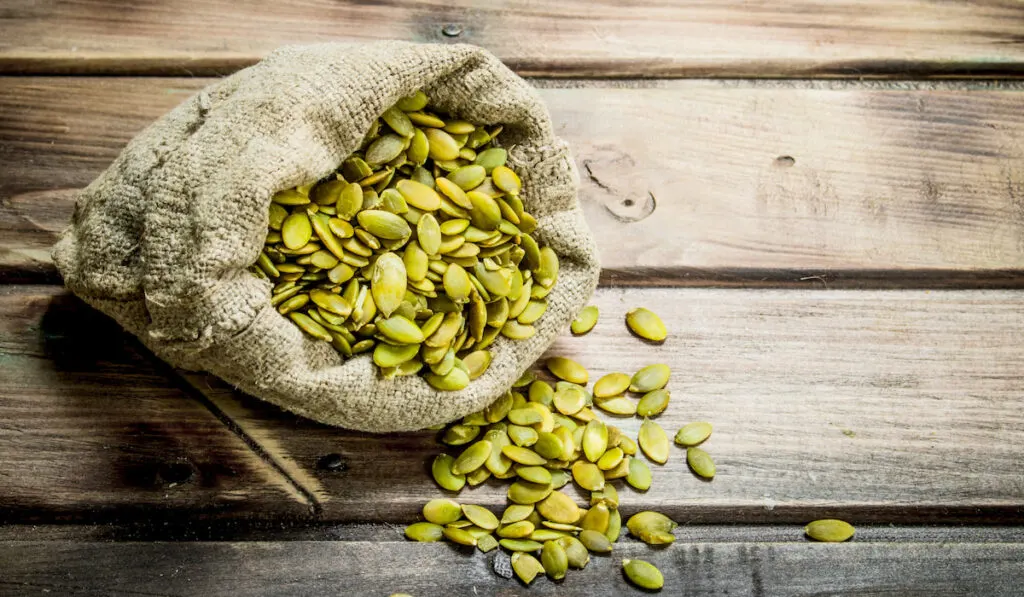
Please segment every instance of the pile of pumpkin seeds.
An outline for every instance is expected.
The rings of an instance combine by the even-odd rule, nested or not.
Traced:
[[[429,98],[421,91],[399,101],[374,123],[359,149],[344,161],[336,173],[316,183],[281,191],[272,196],[266,244],[251,272],[274,282],[271,303],[309,336],[332,344],[345,358],[369,351],[385,378],[423,373],[429,384],[440,390],[460,390],[486,370],[492,357],[487,348],[499,334],[512,339],[528,339],[547,306],[545,298],[557,280],[559,265],[556,253],[530,236],[538,224],[520,199],[521,179],[506,163],[507,151],[495,144],[502,126],[483,127],[427,108]]]
[[[432,463],[432,475],[441,488],[458,494],[466,485],[477,486],[491,478],[510,481],[506,495],[511,503],[499,517],[483,507],[446,498],[433,499],[422,508],[425,521],[407,526],[406,537],[419,541],[447,540],[487,552],[500,547],[511,553],[511,571],[527,585],[542,573],[554,580],[562,579],[570,568],[584,569],[592,553],[609,554],[623,527],[615,482],[621,480],[642,492],[650,488],[653,476],[644,458],[663,465],[670,457],[669,435],[653,420],[668,407],[670,368],[663,364],[649,365],[631,375],[613,372],[600,378],[588,392],[589,372],[580,364],[564,357],[551,357],[543,365],[557,380],[553,385],[529,372],[516,382],[513,388],[489,407],[444,428],[440,441],[452,447],[463,447],[457,455],[442,453]],[[672,544],[676,523],[663,514],[647,510],[630,517],[625,526],[631,534],[650,545]],[[691,470],[707,479],[714,476],[714,462],[698,446],[712,434],[710,424],[699,422],[684,426],[676,435],[676,443],[687,448]],[[623,571],[634,584],[649,589],[660,589],[664,579],[655,566],[641,560],[623,560]],[[599,418],[599,409],[618,415],[639,415],[644,419],[636,440]],[[580,507],[562,488],[571,482],[590,495],[588,507]],[[597,308],[588,307],[581,315],[590,319],[584,334],[597,322]],[[638,403],[627,397],[630,392],[641,397]],[[689,451],[697,450],[703,456],[691,457]]]

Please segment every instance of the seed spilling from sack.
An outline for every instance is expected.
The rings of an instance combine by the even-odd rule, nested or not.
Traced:
[[[557,255],[532,237],[538,221],[523,208],[520,175],[507,166],[507,150],[494,145],[502,126],[481,126],[428,110],[428,97],[420,91],[389,108],[372,126],[359,149],[342,162],[337,172],[317,183],[279,191],[272,198],[266,244],[251,272],[274,283],[270,302],[309,336],[330,343],[344,358],[370,352],[385,378],[421,373],[437,390],[460,390],[485,371],[491,362],[488,348],[499,334],[511,339],[530,339],[547,307],[546,297],[556,282],[559,267]]]

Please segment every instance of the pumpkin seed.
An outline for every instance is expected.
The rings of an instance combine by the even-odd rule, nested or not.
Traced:
[[[501,546],[511,551],[518,552],[534,552],[539,550],[542,548],[542,544],[536,541],[525,539],[503,539],[499,541]]]
[[[623,569],[628,579],[637,586],[649,590],[660,590],[664,585],[664,579],[662,573],[653,565],[643,560],[629,559],[624,559],[622,562]]]
[[[590,491],[601,491],[605,486],[605,475],[597,465],[589,462],[582,461],[578,461],[572,465],[572,472],[573,478],[578,485],[583,488]]]
[[[489,530],[494,530],[498,528],[499,522],[497,517],[487,509],[477,505],[467,505],[462,505],[462,510],[464,515],[477,526],[483,529]]]
[[[704,422],[693,422],[683,426],[677,433],[674,440],[677,445],[688,447],[696,446],[707,440],[710,436],[712,432],[712,427],[710,423]]]
[[[636,415],[644,417],[651,417],[659,415],[667,408],[670,398],[670,392],[666,389],[658,389],[647,393],[643,396],[636,406]]]
[[[514,171],[503,165],[495,167],[491,172],[491,176],[494,183],[501,190],[514,195],[520,194],[521,186],[521,181]]]
[[[631,377],[624,373],[615,372],[607,374],[599,379],[594,385],[593,394],[595,398],[607,398],[623,394],[629,388]]]
[[[526,448],[517,445],[515,446],[506,446],[502,448],[503,454],[514,462],[528,466],[541,466],[547,463],[546,459],[535,452]]]
[[[687,450],[687,462],[691,469],[698,475],[705,478],[710,479],[714,477],[716,472],[716,468],[713,460],[709,454],[700,448],[690,446]]]
[[[540,561],[528,553],[523,553],[523,551],[537,551],[535,550],[516,550],[511,559],[513,569],[517,577],[526,584],[528,585],[540,574],[544,572],[544,568]],[[505,543],[512,540],[503,540],[500,544],[511,550]],[[541,548],[540,544],[537,544],[537,549]]]
[[[612,448],[607,450],[596,463],[599,469],[603,471],[614,469],[622,461],[624,454],[620,448]]]
[[[332,342],[333,338],[324,327],[319,324],[303,313],[292,312],[287,315],[301,330],[313,337],[328,342]]]
[[[594,404],[604,411],[614,415],[629,416],[636,414],[637,410],[637,404],[622,396],[618,396],[610,398],[600,399],[595,397]]]
[[[534,504],[549,496],[552,491],[551,485],[543,485],[522,481],[518,481],[510,485],[508,491],[508,498],[513,502],[519,504]]]
[[[816,541],[825,542],[843,542],[852,538],[855,533],[855,528],[847,522],[837,519],[820,519],[812,522],[805,526],[805,534]]]
[[[617,508],[610,511],[608,527],[604,535],[613,543],[618,540],[621,530],[621,515]]]
[[[409,539],[420,542],[433,542],[440,541],[443,537],[443,527],[439,524],[428,522],[413,523],[405,528],[405,534]]]
[[[312,227],[308,215],[303,211],[298,211],[290,214],[283,222],[281,228],[282,241],[287,248],[292,250],[296,250],[306,245],[312,237]]]
[[[496,533],[503,538],[518,539],[527,538],[532,534],[535,528],[533,523],[526,520],[521,520],[499,527]],[[533,511],[531,506],[531,513]]]
[[[599,420],[595,419],[588,422],[582,436],[582,448],[587,460],[591,462],[596,462],[603,455],[607,448],[607,444],[608,434],[606,426]]]
[[[653,364],[645,367],[636,372],[631,379],[629,387],[629,391],[640,393],[647,393],[664,387],[668,383],[671,371],[667,365],[661,364]]]
[[[463,445],[470,442],[478,436],[480,432],[480,427],[466,424],[452,426],[447,429],[442,440],[446,444],[454,446]]]
[[[527,517],[534,512],[535,506],[531,504],[531,505],[512,504],[506,508],[502,516],[501,521],[502,524],[509,524],[526,520]]]
[[[541,562],[546,573],[552,580],[559,580],[565,577],[568,567],[568,557],[564,548],[555,539],[544,542],[541,554]]]
[[[477,538],[477,548],[482,552],[487,553],[498,547],[499,543],[494,537],[489,534]]]
[[[629,470],[626,479],[627,483],[636,489],[641,491],[645,491],[649,489],[651,485],[652,477],[650,469],[641,459],[635,458],[631,458],[629,464]]]
[[[579,535],[578,539],[586,548],[589,552],[596,553],[610,553],[612,550],[612,544],[604,534],[600,532],[592,530],[584,530]]]
[[[566,552],[568,565],[577,569],[583,569],[589,562],[589,552],[580,540],[575,537],[570,536],[562,537],[557,540]]]
[[[491,452],[491,443],[486,440],[480,440],[464,450],[451,466],[451,471],[453,475],[463,475],[471,472],[481,467],[484,463]]]
[[[465,475],[451,473],[451,467],[455,460],[454,458],[446,454],[441,454],[436,457],[432,465],[432,474],[438,485],[447,490],[457,492],[463,488],[466,482]]]
[[[638,436],[638,442],[641,449],[649,459],[660,464],[666,464],[669,454],[669,441],[667,436],[663,429],[655,422],[648,419],[643,419]]]
[[[674,542],[675,538],[672,532],[678,525],[668,517],[660,513],[652,511],[642,511],[632,516],[627,522],[627,527],[631,534],[637,537],[646,543],[656,545],[666,544]]]
[[[462,512],[462,508],[459,503],[453,500],[445,498],[432,499],[423,506],[423,514],[427,521],[439,525],[443,525],[455,522],[461,517]]]
[[[667,331],[665,326],[661,319],[653,312],[645,308],[636,308],[629,311],[626,315],[626,321],[627,325],[632,332],[642,338],[654,342],[661,342],[665,340],[667,336]]]
[[[465,529],[448,526],[443,528],[443,537],[454,543],[470,546],[476,546],[477,540],[475,536]]]
[[[550,372],[561,380],[584,385],[588,383],[589,377],[587,370],[581,365],[575,361],[564,357],[552,357],[546,360],[545,365]]]
[[[536,508],[537,512],[546,519],[553,522],[568,524],[575,523],[580,517],[580,509],[574,501],[567,495],[560,491],[553,491],[543,500],[536,504]]]

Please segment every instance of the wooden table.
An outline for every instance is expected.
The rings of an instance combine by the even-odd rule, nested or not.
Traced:
[[[729,595],[1017,595],[1024,580],[1024,90],[1024,5],[1014,0],[884,0],[704,1],[356,2],[116,2],[14,2],[0,11],[0,525],[0,594],[272,595],[615,595],[632,593],[619,571],[621,557],[643,557],[663,567],[667,594]],[[496,576],[487,555],[403,540],[402,527],[417,519],[422,502],[442,494],[426,473],[437,446],[431,433],[370,436],[313,424],[241,395],[209,376],[182,374],[154,359],[135,340],[61,289],[48,249],[69,218],[76,193],[108,165],[134,133],[216,77],[247,65],[283,43],[380,38],[476,43],[489,48],[541,89],[559,133],[572,144],[583,177],[581,199],[603,254],[602,285],[593,299],[604,319],[588,338],[560,338],[550,352],[577,358],[596,375],[661,360],[673,366],[673,404],[659,421],[672,432],[688,420],[712,420],[718,477],[708,484],[693,477],[677,449],[646,494],[622,488],[623,514],[655,508],[682,522],[675,545],[658,551],[628,538],[559,585],[542,579],[529,588]],[[650,305],[663,315],[673,335],[662,348],[639,344],[620,325],[625,310]],[[834,515],[859,526],[853,543],[815,545],[801,536],[804,522]],[[497,508],[505,502],[500,485],[473,489],[471,500]]]

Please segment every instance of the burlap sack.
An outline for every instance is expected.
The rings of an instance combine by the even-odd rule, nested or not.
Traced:
[[[590,298],[599,274],[598,254],[577,200],[578,176],[566,144],[554,136],[549,116],[535,91],[485,50],[467,45],[426,45],[386,42],[363,45],[328,44],[280,49],[258,64],[209,86],[140,133],[108,169],[79,195],[71,225],[59,239],[52,255],[68,287],[89,304],[110,315],[161,358],[180,368],[208,371],[247,392],[293,412],[329,424],[369,431],[411,430],[446,422],[480,409],[502,394],[543,352]],[[358,146],[373,120],[395,101],[421,87],[440,109],[481,124],[505,124],[499,142],[509,150],[509,165],[523,175],[522,200],[540,222],[535,237],[555,250],[562,264],[559,277],[533,338],[517,342],[500,337],[490,348],[495,356],[487,372],[461,392],[436,392],[419,376],[383,380],[368,355],[344,361],[329,344],[308,337],[270,305],[270,284],[245,271],[259,256],[267,230],[269,198],[275,191],[320,179],[334,170]]]

